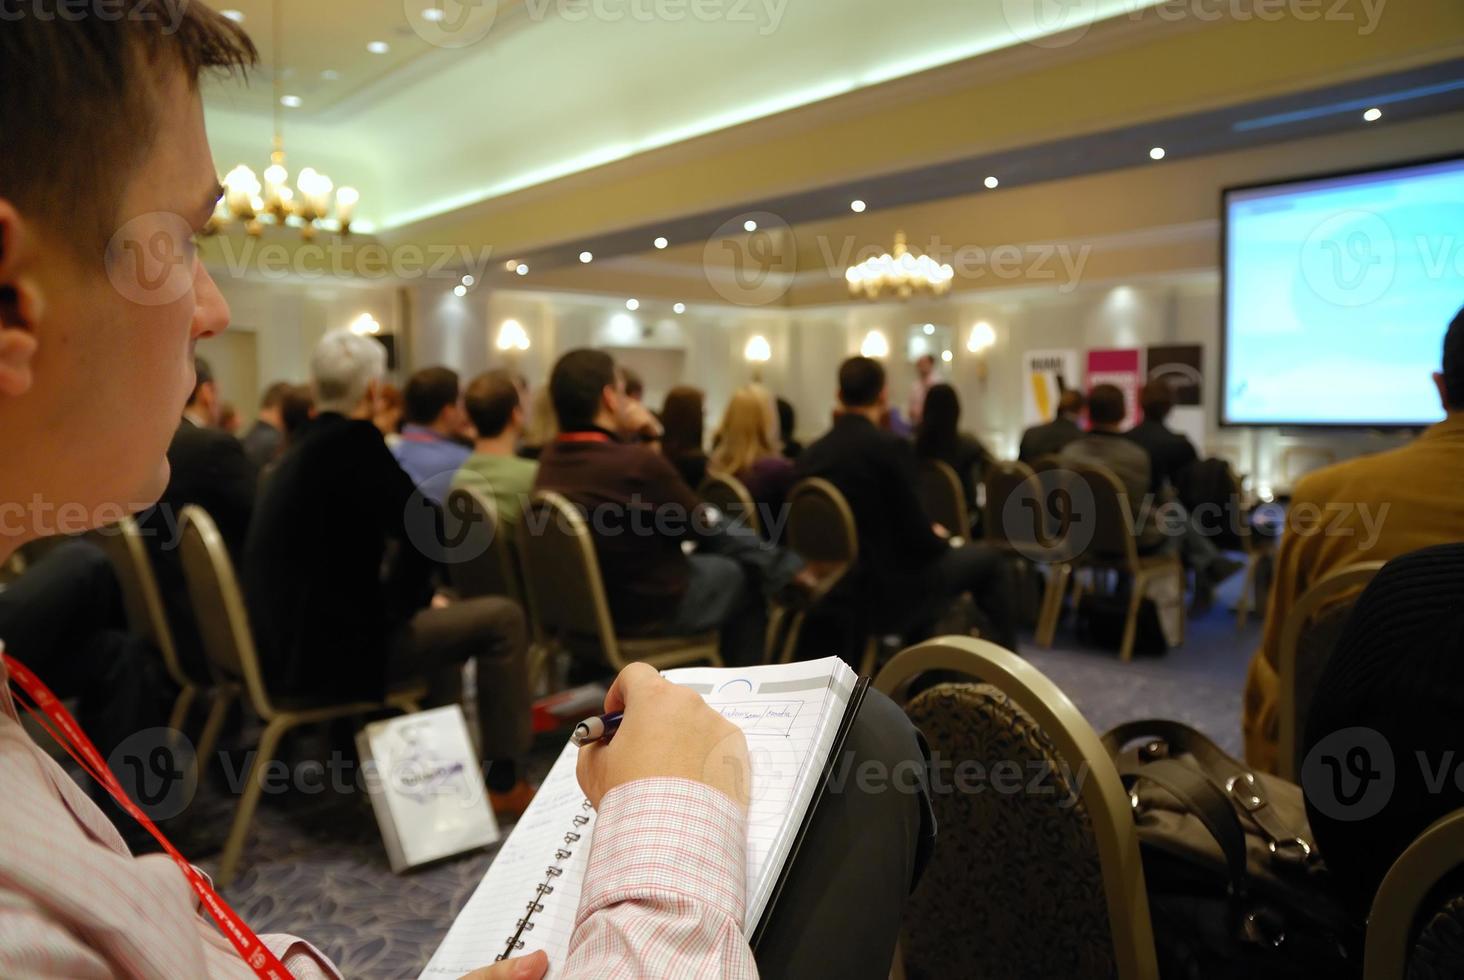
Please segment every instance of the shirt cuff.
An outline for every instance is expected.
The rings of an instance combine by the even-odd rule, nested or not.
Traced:
[[[676,778],[650,778],[624,784],[610,791],[601,799],[576,927],[600,909],[622,902],[649,899],[670,894],[714,908],[740,924],[745,914],[746,864],[746,812],[725,795],[698,781]]]

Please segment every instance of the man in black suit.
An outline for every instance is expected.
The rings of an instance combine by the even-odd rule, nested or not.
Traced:
[[[184,505],[199,505],[213,517],[233,557],[240,556],[253,507],[257,474],[238,439],[214,427],[220,400],[210,365],[201,357],[195,357],[196,383],[167,452],[170,470],[169,482],[158,503],[138,516],[139,525],[151,556],[178,655],[188,675],[202,679],[209,676],[191,601],[184,582],[178,546],[178,520]]]
[[[348,699],[381,699],[388,690],[422,679],[433,681],[433,701],[445,704],[459,697],[463,662],[476,657],[479,725],[483,755],[492,762],[486,777],[496,811],[520,814],[533,794],[515,766],[531,745],[526,626],[522,610],[510,600],[492,596],[449,603],[433,596],[432,571],[446,553],[441,543],[437,506],[425,498],[398,464],[373,421],[386,368],[385,348],[372,338],[337,330],[324,336],[312,356],[311,370],[317,413],[285,452],[262,491],[244,553],[242,581],[270,689],[282,694]]]
[[[1084,396],[1077,390],[1069,389],[1062,392],[1059,402],[1057,415],[1052,421],[1028,428],[1024,433],[1020,444],[1019,460],[1029,464],[1038,457],[1058,454],[1069,444],[1084,436],[1078,420],[1085,406]]]
[[[1173,394],[1167,381],[1157,379],[1147,383],[1140,393],[1140,402],[1143,412],[1143,420],[1125,433],[1126,437],[1147,451],[1150,458],[1150,492],[1157,495],[1167,486],[1177,489],[1184,473],[1198,458],[1195,447],[1186,436],[1169,429],[1164,424],[1173,406]]]
[[[918,482],[911,444],[878,426],[887,409],[887,387],[883,366],[868,357],[846,359],[839,369],[839,399],[842,409],[830,431],[803,451],[795,465],[798,478],[821,477],[833,483],[849,502],[859,536],[859,564],[853,586],[861,608],[870,610],[869,628],[878,633],[904,633],[910,638],[931,626],[951,600],[968,591],[993,628],[992,641],[1015,651],[1007,570],[1000,554],[985,545],[969,543],[953,548],[949,530],[933,524],[916,492]]]
[[[255,422],[242,440],[246,454],[255,467],[262,470],[280,451],[284,445],[285,424],[283,413],[284,402],[294,387],[288,382],[280,381],[270,385],[264,393]]]

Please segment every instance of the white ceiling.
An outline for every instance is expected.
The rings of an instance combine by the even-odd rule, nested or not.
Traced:
[[[1158,0],[925,0],[901,5],[882,0],[584,0],[409,0],[313,1],[285,7],[280,59],[285,91],[302,97],[301,108],[282,110],[291,171],[309,164],[361,190],[364,227],[390,228],[764,116],[1016,44],[1059,47],[1076,39],[1090,22],[1136,12]],[[270,147],[274,58],[269,5],[261,0],[235,0],[266,60],[246,93],[232,83],[210,85],[206,97],[212,142],[221,173],[240,161],[262,169]],[[422,38],[443,39],[441,28],[421,20],[421,9],[436,2],[450,21],[466,13],[492,29],[464,47],[441,47]],[[380,37],[392,45],[389,55],[364,54],[366,41]],[[1040,13],[1061,16],[1062,20],[1033,20]]]

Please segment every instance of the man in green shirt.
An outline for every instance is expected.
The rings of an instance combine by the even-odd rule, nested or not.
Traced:
[[[451,486],[475,489],[494,499],[499,521],[508,526],[517,525],[524,505],[532,491],[537,469],[536,463],[516,455],[517,444],[524,425],[523,392],[515,376],[507,370],[497,369],[473,379],[465,393],[465,408],[479,434],[473,451],[454,476]]]

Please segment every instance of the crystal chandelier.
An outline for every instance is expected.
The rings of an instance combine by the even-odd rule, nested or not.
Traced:
[[[298,227],[304,240],[313,240],[319,227],[348,234],[360,194],[352,187],[335,188],[332,179],[310,167],[303,168],[298,174],[294,188],[289,187],[289,174],[286,168],[281,116],[283,93],[280,65],[282,58],[280,0],[273,0],[273,110],[274,132],[270,166],[263,171],[263,182],[248,165],[240,163],[222,178],[224,193],[208,226],[208,232],[218,232],[234,222],[242,222],[249,236],[260,236],[265,224]],[[334,220],[330,220],[333,202]]]
[[[938,263],[928,255],[917,255],[909,251],[904,233],[896,232],[893,252],[870,258],[847,269],[845,276],[851,295],[874,300],[889,295],[904,299],[918,291],[941,295],[949,291],[954,275],[951,265]]]

